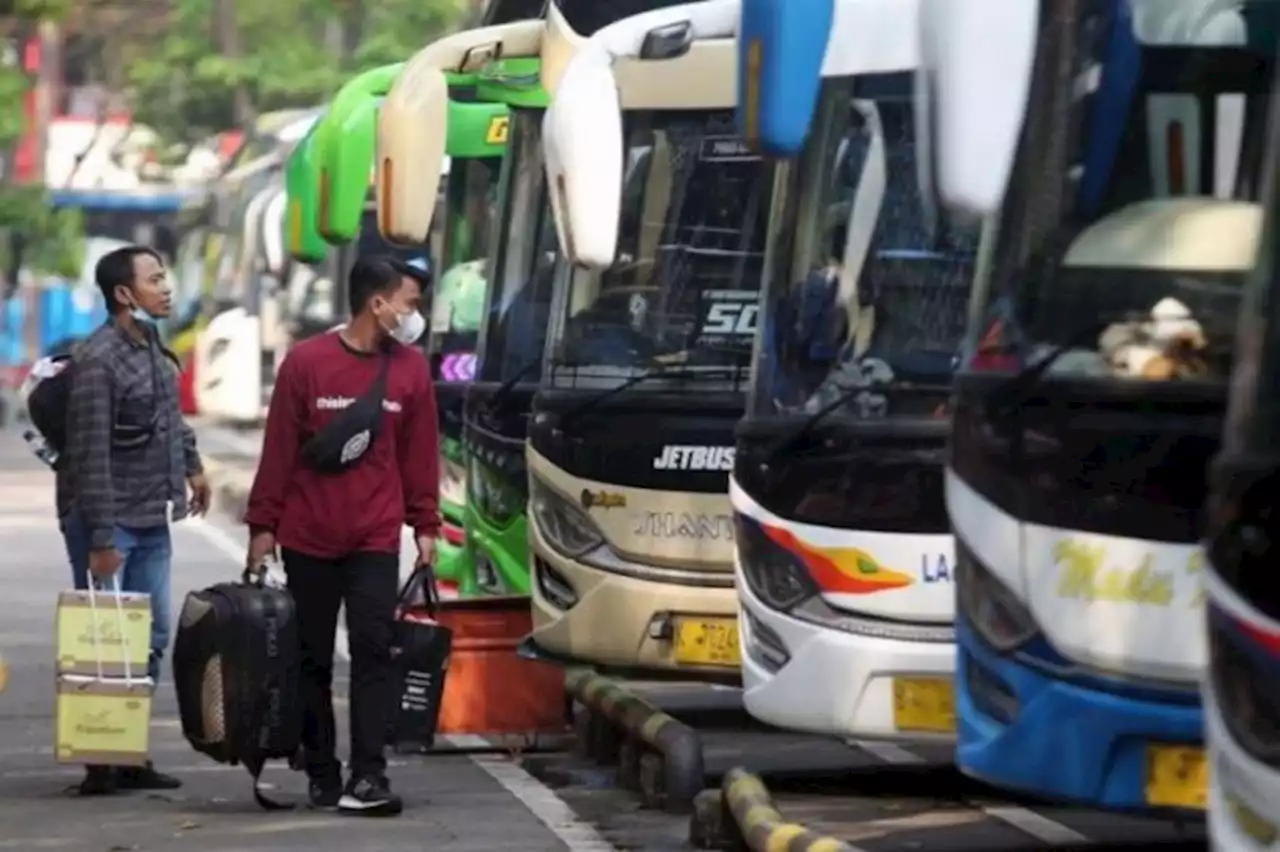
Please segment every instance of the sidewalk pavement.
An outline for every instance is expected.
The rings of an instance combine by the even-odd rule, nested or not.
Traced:
[[[172,685],[166,672],[158,691],[151,732],[152,754],[159,767],[184,779],[185,787],[171,793],[81,799],[66,792],[81,777],[79,768],[54,763],[52,721],[54,669],[53,626],[56,594],[70,586],[65,553],[53,514],[52,476],[24,451],[15,430],[0,429],[0,573],[7,593],[0,599],[0,648],[11,671],[0,702],[0,849],[105,852],[176,850],[193,852],[348,852],[356,850],[472,852],[590,850],[608,852],[613,848],[575,819],[559,800],[506,757],[453,755],[397,758],[389,769],[394,787],[406,797],[407,812],[399,819],[363,820],[308,811],[262,812],[252,800],[249,777],[243,768],[222,766],[193,751],[182,736]],[[230,535],[207,521],[178,523],[174,529],[174,612],[188,590],[231,578],[237,572]],[[302,802],[305,789],[301,776],[276,763],[263,775],[281,798]],[[339,711],[345,703],[346,667],[339,667]]]

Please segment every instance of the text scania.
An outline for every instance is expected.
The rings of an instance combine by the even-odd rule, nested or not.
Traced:
[[[654,460],[653,469],[658,470],[721,471],[727,472],[732,470],[734,462],[734,447],[721,447],[666,445]]]

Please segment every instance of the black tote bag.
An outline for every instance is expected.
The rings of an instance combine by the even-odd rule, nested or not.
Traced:
[[[452,630],[438,622],[440,600],[433,569],[428,565],[417,569],[406,582],[400,593],[394,630],[393,649],[396,671],[398,699],[388,731],[388,743],[401,752],[425,752],[433,746],[440,714],[445,678],[447,674],[452,644]]]

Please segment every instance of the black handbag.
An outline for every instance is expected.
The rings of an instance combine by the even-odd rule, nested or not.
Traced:
[[[389,353],[383,355],[379,374],[367,391],[340,412],[319,431],[306,440],[301,449],[302,458],[309,467],[323,474],[339,474],[355,466],[366,454],[378,436],[383,422],[383,409],[391,357]]]
[[[448,670],[452,644],[452,630],[438,622],[440,600],[433,569],[428,565],[415,570],[401,590],[396,612],[392,653],[395,662],[398,700],[390,721],[387,742],[400,752],[425,752],[433,746],[440,713],[445,679]]]

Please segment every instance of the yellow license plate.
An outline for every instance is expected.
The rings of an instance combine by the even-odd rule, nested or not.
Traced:
[[[949,679],[937,678],[893,678],[894,723],[897,730],[936,733],[954,733],[956,724],[953,682]]]
[[[677,664],[740,667],[741,659],[738,626],[736,619],[728,618],[685,619],[676,619],[675,630],[674,654]]]
[[[1145,795],[1147,804],[1154,807],[1165,807],[1189,809],[1204,809],[1206,805],[1209,767],[1204,750],[1199,747],[1165,745],[1152,745],[1147,748],[1147,772]]]

